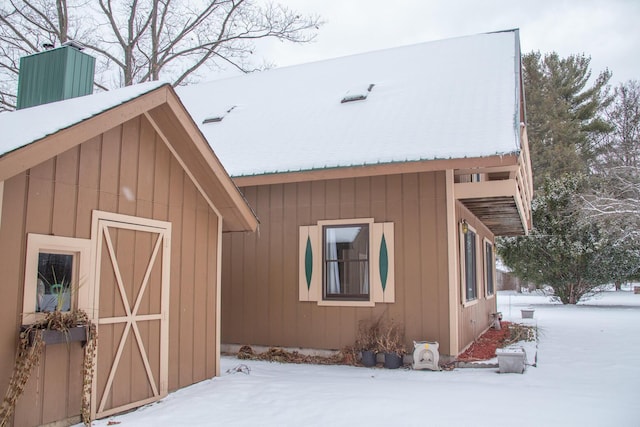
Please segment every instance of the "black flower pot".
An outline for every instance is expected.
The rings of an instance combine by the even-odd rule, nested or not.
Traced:
[[[368,350],[363,350],[365,351],[362,351],[361,363],[366,367],[372,367],[376,365],[376,353],[372,351]]]
[[[402,356],[396,353],[385,353],[384,367],[388,369],[398,369],[401,365],[402,367]]]

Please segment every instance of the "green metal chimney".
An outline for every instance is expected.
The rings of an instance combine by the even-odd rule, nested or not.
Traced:
[[[67,42],[61,47],[47,50],[21,58],[17,99],[17,109],[26,108],[38,105],[91,94],[93,90],[93,84],[95,68],[95,58],[81,51],[83,47],[77,42]]]

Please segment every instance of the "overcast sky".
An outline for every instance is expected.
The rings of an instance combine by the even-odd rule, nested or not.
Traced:
[[[543,53],[555,51],[562,56],[583,53],[591,57],[591,67],[594,75],[608,67],[613,73],[611,83],[615,84],[632,79],[640,80],[640,0],[404,0],[276,0],[292,9],[305,14],[319,14],[325,22],[318,32],[317,39],[310,44],[296,45],[290,43],[270,42],[260,48],[258,54],[262,54],[271,62],[278,66],[285,66],[403,45],[500,30],[519,28],[523,53],[535,50]]]

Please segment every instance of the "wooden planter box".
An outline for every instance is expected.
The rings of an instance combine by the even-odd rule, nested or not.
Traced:
[[[81,342],[83,346],[86,342],[87,331],[85,325],[67,329],[63,331],[55,330],[47,330],[49,329],[42,330],[32,329],[29,334],[29,344],[33,344],[35,333],[42,332],[43,341],[45,345],[50,345],[62,343]],[[27,327],[23,326],[24,331]]]

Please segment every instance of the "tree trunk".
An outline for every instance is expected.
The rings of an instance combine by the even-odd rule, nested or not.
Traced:
[[[68,41],[68,11],[67,4],[66,0],[57,0],[56,5],[58,18],[59,32],[59,39],[61,45]]]
[[[570,289],[568,301],[569,304],[577,304],[576,289],[577,286],[572,284],[570,287]]]

